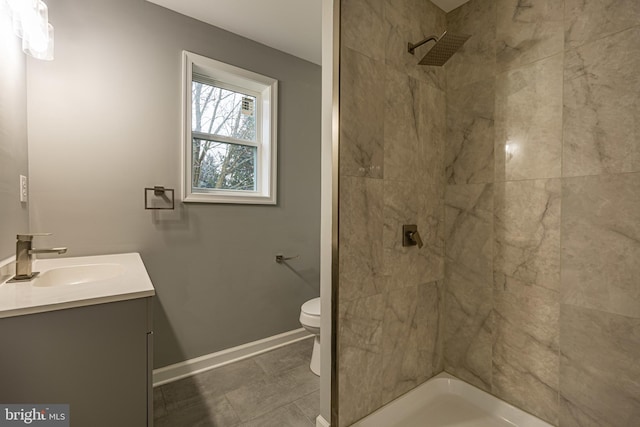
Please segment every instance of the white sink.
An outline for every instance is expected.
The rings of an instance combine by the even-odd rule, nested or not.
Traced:
[[[81,257],[41,259],[34,260],[33,270],[41,273],[30,281],[16,282],[0,282],[0,318],[106,303],[153,296],[155,292],[140,255],[135,252],[125,254],[101,255]]]
[[[54,268],[46,271],[35,279],[32,283],[33,286],[39,287],[75,285],[111,279],[124,274],[124,267],[120,264],[108,263],[102,264],[89,264]]]

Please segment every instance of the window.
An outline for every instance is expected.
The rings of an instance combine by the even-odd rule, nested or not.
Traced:
[[[183,95],[184,99],[183,136],[183,173],[182,198],[184,202],[268,204],[276,204],[276,138],[277,80],[198,55],[183,51]]]

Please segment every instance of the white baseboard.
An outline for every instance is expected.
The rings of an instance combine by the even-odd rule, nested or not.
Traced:
[[[260,354],[313,336],[303,328],[291,331],[217,352],[195,358],[153,370],[153,387],[171,382],[202,372],[222,366]]]
[[[318,416],[316,419],[316,427],[330,427],[330,423],[323,418],[322,415],[318,415]]]

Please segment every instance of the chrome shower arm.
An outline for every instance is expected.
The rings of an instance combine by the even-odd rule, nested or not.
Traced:
[[[412,55],[415,54],[415,49],[430,41],[436,41],[436,43],[439,39],[438,37],[434,35],[435,36],[430,36],[414,44],[410,42],[408,44],[408,52],[412,54]]]

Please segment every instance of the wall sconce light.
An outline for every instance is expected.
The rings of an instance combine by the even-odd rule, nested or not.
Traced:
[[[48,60],[53,60],[54,46],[54,30],[52,25],[48,21],[48,9],[45,3],[41,0],[7,0],[12,16],[13,28],[16,35],[22,39],[22,50],[27,54],[37,59]]]

